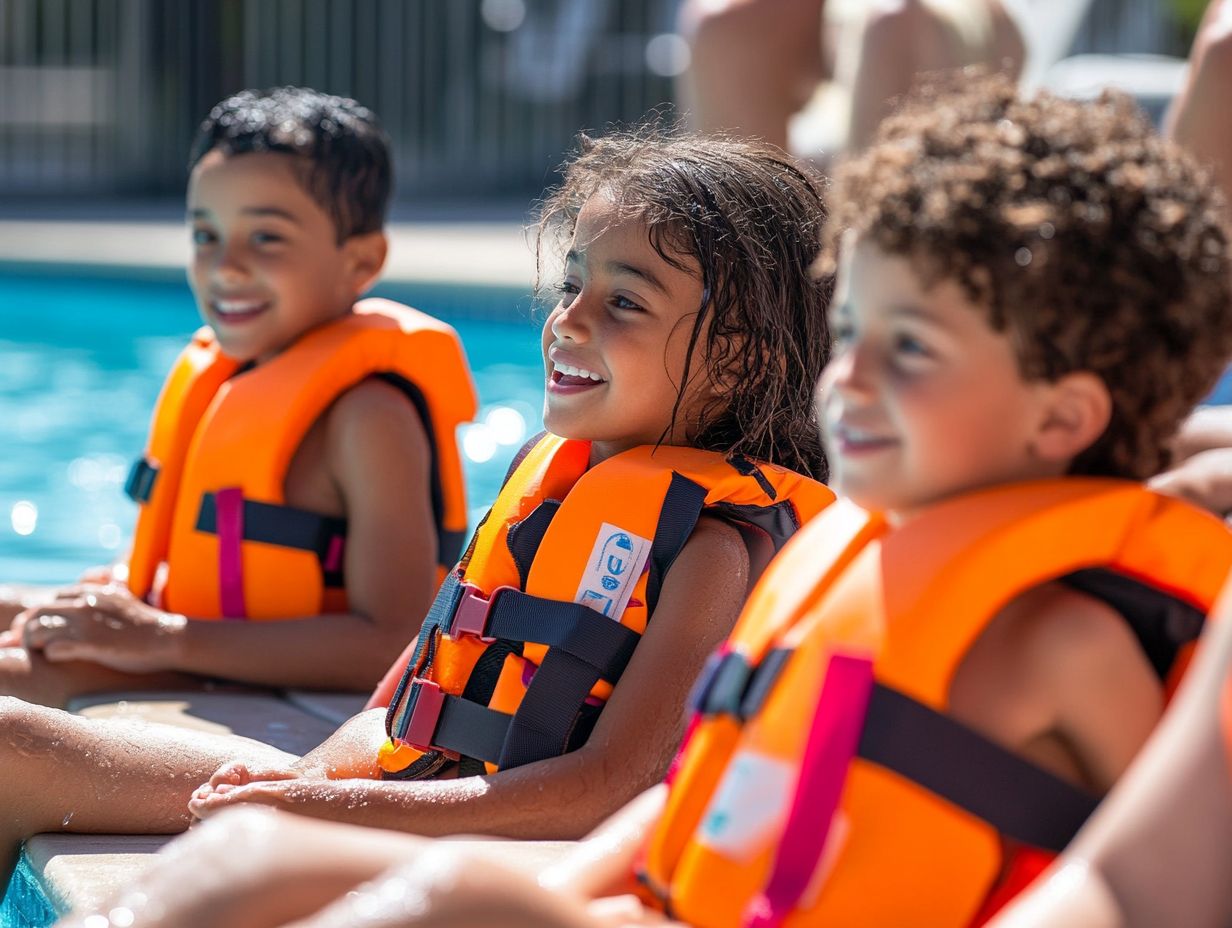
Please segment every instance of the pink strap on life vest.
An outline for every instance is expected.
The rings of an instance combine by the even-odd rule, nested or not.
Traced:
[[[743,928],[774,928],[782,923],[803,897],[824,851],[847,773],[858,747],[873,684],[873,667],[871,659],[836,653],[830,659],[810,729],[793,800],[770,877],[762,893],[752,899],[744,913]]]
[[[219,545],[219,579],[220,599],[224,619],[246,619],[246,606],[243,585],[242,546],[244,527],[243,511],[244,501],[241,488],[226,488],[215,491],[216,529]]]

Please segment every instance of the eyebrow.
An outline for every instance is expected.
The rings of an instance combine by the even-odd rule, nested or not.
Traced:
[[[270,206],[254,206],[244,208],[240,211],[243,215],[263,217],[270,216],[283,219],[296,225],[302,224],[295,215],[281,208]],[[210,211],[200,208],[190,210],[190,217],[194,219],[210,218]]]
[[[896,316],[905,316],[921,320],[939,327],[946,328],[945,322],[934,313],[914,304],[895,304],[889,310],[887,315]]]
[[[668,295],[668,289],[661,279],[648,268],[622,261],[614,260],[604,261],[604,267],[612,274],[628,274],[639,278],[664,295]],[[585,264],[585,256],[572,248],[566,255],[566,262]]]

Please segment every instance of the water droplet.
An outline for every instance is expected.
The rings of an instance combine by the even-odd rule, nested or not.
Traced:
[[[1021,247],[1015,253],[1015,262],[1021,267],[1026,267],[1032,262],[1032,254],[1029,248]]]

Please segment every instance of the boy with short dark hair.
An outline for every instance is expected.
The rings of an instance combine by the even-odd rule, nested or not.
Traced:
[[[19,615],[7,637],[10,648],[0,652],[0,693],[58,706],[79,693],[103,690],[182,687],[204,676],[266,685],[368,690],[416,629],[438,583],[438,564],[452,564],[466,520],[454,427],[474,414],[474,392],[455,332],[435,319],[386,301],[357,301],[379,275],[388,249],[383,227],[392,181],[388,141],[372,113],[356,102],[301,87],[240,92],[212,109],[192,145],[187,207],[194,245],[188,280],[206,325],[175,365],[159,400],[146,453],[128,487],[141,506],[132,555],[113,582],[68,588],[54,601]]]

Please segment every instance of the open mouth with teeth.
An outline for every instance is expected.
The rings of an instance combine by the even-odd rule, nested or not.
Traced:
[[[896,444],[896,439],[892,436],[874,433],[844,425],[837,424],[830,427],[839,450],[842,454],[854,454],[885,449]]]
[[[590,388],[607,382],[602,376],[589,370],[562,363],[555,363],[550,378],[551,387],[555,389],[574,390]]]
[[[216,299],[211,301],[210,305],[216,317],[221,321],[229,323],[243,322],[256,317],[270,307],[271,303],[265,300],[249,299]]]

